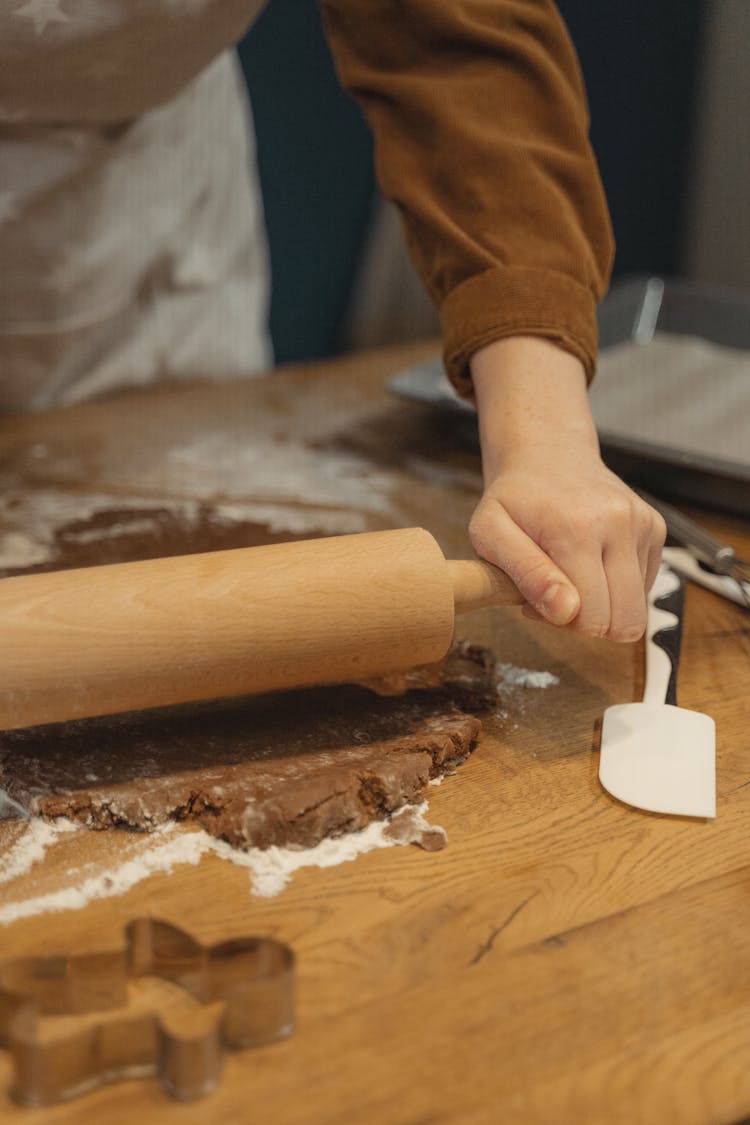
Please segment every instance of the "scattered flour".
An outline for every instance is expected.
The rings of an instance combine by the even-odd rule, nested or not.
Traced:
[[[99,494],[81,495],[50,487],[29,492],[8,490],[0,496],[0,524],[10,529],[0,534],[0,569],[21,568],[47,562],[54,557],[56,533],[70,524],[88,521],[100,513],[121,510],[126,517],[129,509],[154,510],[154,528],[159,514],[165,510],[189,524],[197,523],[201,506],[194,500],[166,500],[137,497],[125,498]],[[109,538],[113,535],[132,533],[134,520],[131,516],[120,525],[116,524],[105,529],[79,530],[70,533],[70,539],[83,544],[88,539]],[[139,530],[143,530],[148,517],[141,517]]]
[[[209,850],[210,837],[203,833],[191,833],[185,836],[178,836],[148,847],[136,857],[126,860],[115,868],[89,877],[79,884],[23,900],[3,904],[0,908],[0,926],[42,913],[81,909],[93,900],[116,896],[123,893],[152,874],[171,871],[175,864],[184,863],[197,864],[204,853]],[[163,837],[172,835],[174,826],[170,824],[171,831],[158,830],[153,834]]]
[[[515,666],[500,662],[496,667],[499,687],[519,687],[537,689],[543,689],[559,684],[559,677],[547,671],[538,671]]]
[[[397,811],[387,820],[372,821],[365,829],[338,837],[324,839],[314,847],[305,849],[272,847],[264,850],[254,849],[243,851],[232,848],[223,841],[212,840],[212,850],[219,856],[250,870],[252,877],[252,891],[256,896],[271,897],[283,890],[294,872],[302,867],[313,866],[324,868],[355,860],[359,855],[376,849],[394,846],[401,841],[387,833],[390,825],[405,813],[414,814],[415,828],[423,830],[434,829],[425,818],[428,802],[415,806],[405,806]]]
[[[263,526],[273,533],[286,533],[294,535],[302,535],[314,533],[334,534],[349,534],[367,530],[367,520],[363,514],[352,510],[338,510],[307,504],[303,505],[263,504],[252,502],[221,503],[211,504],[211,520],[227,525],[250,522]]]
[[[47,560],[50,554],[46,545],[21,531],[11,531],[0,536],[0,567],[6,568],[19,567],[30,567]]]
[[[308,446],[303,443],[280,443],[257,438],[246,444],[228,443],[226,433],[206,433],[190,444],[171,448],[166,456],[167,490],[206,498],[239,499],[271,504],[312,504],[339,513],[343,510],[381,512],[389,511],[393,482],[390,476],[373,468],[371,462],[353,453]]]
[[[67,539],[78,544],[84,544],[129,535],[154,532],[154,518],[130,518],[106,527],[75,531],[69,531],[66,535]]]
[[[0,904],[0,926],[40,914],[81,909],[94,900],[121,895],[143,880],[157,873],[169,873],[179,864],[197,865],[204,855],[211,853],[249,871],[252,879],[251,894],[270,898],[281,892],[296,870],[306,866],[329,867],[353,860],[358,856],[375,849],[395,846],[402,841],[387,833],[390,826],[402,813],[411,812],[417,829],[435,830],[424,817],[428,806],[426,801],[418,806],[407,806],[393,814],[390,820],[375,821],[362,830],[339,837],[326,839],[309,849],[279,848],[239,850],[201,830],[184,832],[174,822],[154,830],[142,851],[113,868],[90,876],[78,884],[34,897]],[[62,818],[51,824],[38,820],[28,822],[24,832],[0,861],[0,884],[25,873],[43,858],[47,849],[62,833],[86,830]]]
[[[29,567],[49,562],[55,556],[57,534],[64,529],[66,542],[82,545],[128,535],[158,533],[160,517],[165,512],[188,528],[196,527],[201,518],[223,526],[250,523],[266,526],[270,532],[295,534],[320,533],[330,534],[349,533],[366,530],[366,518],[361,513],[312,506],[273,504],[237,501],[230,503],[167,498],[117,497],[102,495],[73,495],[50,488],[31,493],[0,496],[0,522],[11,529],[0,533],[0,570],[8,570]],[[100,527],[67,528],[72,524],[86,523],[102,512],[115,513],[122,510],[123,519]],[[128,513],[133,510],[153,510],[153,517],[141,515],[137,519]]]
[[[58,533],[64,530],[66,541],[80,544],[158,530],[160,516],[165,512],[190,528],[203,518],[223,526],[251,523],[267,527],[271,532],[297,535],[355,533],[368,528],[373,513],[398,526],[392,475],[375,470],[369,462],[353,453],[260,441],[245,446],[227,442],[225,434],[209,434],[188,445],[171,448],[161,469],[162,495],[139,495],[138,479],[114,480],[116,494],[86,494],[54,487],[40,487],[30,491],[7,486],[0,494],[0,569],[18,569],[45,563],[54,557]],[[104,512],[123,515],[121,520],[101,527],[85,527],[86,522]]]
[[[0,884],[6,883],[28,872],[30,868],[43,859],[49,846],[55,842],[62,834],[77,830],[79,826],[68,820],[61,818],[51,823],[38,819],[25,822],[25,828],[15,842],[0,858]]]

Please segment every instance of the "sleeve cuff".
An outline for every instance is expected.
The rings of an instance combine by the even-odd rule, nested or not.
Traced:
[[[469,360],[474,352],[493,341],[517,335],[539,336],[550,340],[577,357],[583,363],[588,383],[593,377],[596,363],[597,345],[596,299],[588,288],[565,274],[532,268],[509,267],[489,269],[464,281],[449,293],[440,310],[443,332],[445,369],[458,393],[467,398],[473,397]]]

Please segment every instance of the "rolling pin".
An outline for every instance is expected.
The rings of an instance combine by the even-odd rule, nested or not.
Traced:
[[[447,561],[433,536],[419,528],[360,534],[0,579],[0,730],[187,702],[357,680],[441,661],[452,644],[455,614],[488,604],[509,605],[523,601],[512,582],[496,568],[479,561]]]

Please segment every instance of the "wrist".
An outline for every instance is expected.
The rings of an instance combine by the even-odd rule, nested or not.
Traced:
[[[599,457],[598,440],[588,401],[586,376],[583,366],[576,357],[543,338],[517,336],[497,341],[477,351],[472,358],[471,365],[478,415],[485,478],[489,479],[519,462],[563,456],[571,450],[576,456]]]

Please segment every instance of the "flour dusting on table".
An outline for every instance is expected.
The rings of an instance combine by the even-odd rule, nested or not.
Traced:
[[[35,865],[43,860],[49,847],[63,834],[76,830],[78,826],[68,820],[62,818],[51,822],[47,822],[39,819],[19,822],[23,827],[16,840],[0,858],[0,885],[26,874]]]
[[[301,444],[264,440],[258,435],[244,445],[227,441],[226,433],[203,434],[191,443],[170,448],[166,457],[167,490],[202,498],[247,499],[273,504],[300,503],[308,502],[338,511],[349,509],[354,512],[388,511],[393,482],[391,475],[374,468],[371,462],[354,453]]]
[[[559,678],[550,672],[542,670],[534,670],[515,666],[505,663],[498,663],[496,667],[498,687],[501,689],[519,687],[534,689],[545,689],[559,684]]]
[[[19,487],[12,481],[0,493],[0,571],[43,565],[56,558],[65,545],[77,546],[126,537],[159,535],[162,520],[171,518],[189,531],[203,521],[222,528],[252,523],[267,528],[271,534],[305,535],[354,533],[367,530],[373,515],[386,524],[399,522],[392,474],[374,469],[371,463],[356,454],[304,445],[293,446],[257,439],[245,445],[229,442],[224,434],[207,434],[189,444],[171,448],[159,468],[158,485],[148,484],[142,496],[137,475],[112,478],[113,491],[86,492],[61,486]]]
[[[66,537],[75,544],[156,529],[159,515],[167,510],[187,525],[197,524],[201,506],[194,500],[167,500],[136,497],[117,497],[101,494],[82,495],[55,488],[43,488],[27,492],[9,490],[0,497],[0,569],[17,569],[46,563],[55,557],[58,532],[71,526]],[[72,529],[72,525],[84,524],[100,514],[122,509],[123,521],[98,529]],[[129,512],[133,509],[140,513],[137,523]],[[149,521],[147,513],[153,511],[153,521]]]
[[[352,861],[360,855],[378,848],[386,848],[401,843],[417,842],[423,832],[444,832],[429,824],[425,818],[428,805],[425,801],[418,806],[406,806],[394,813],[390,819],[373,821],[362,830],[337,837],[325,838],[313,848],[299,849],[273,846],[267,849],[251,849],[244,851],[232,848],[223,841],[212,840],[211,850],[217,855],[250,870],[252,878],[252,894],[268,898],[277,895],[286,885],[295,871],[303,867],[313,866],[324,868]],[[415,820],[406,836],[402,839],[391,829],[405,815]]]
[[[281,892],[298,869],[309,866],[328,867],[351,861],[372,850],[421,841],[424,836],[445,835],[442,829],[426,822],[427,801],[417,806],[406,805],[389,819],[374,821],[361,831],[323,840],[313,848],[237,849],[201,830],[186,832],[173,822],[156,829],[137,853],[114,867],[91,875],[72,885],[32,897],[0,904],[0,925],[7,925],[19,920],[42,914],[81,909],[95,900],[119,896],[154,874],[169,874],[178,865],[197,865],[205,854],[211,854],[248,870],[251,877],[251,894],[270,898]],[[38,820],[26,822],[25,828],[0,860],[0,883],[8,882],[24,874],[43,859],[47,850],[63,833],[87,831],[72,822],[60,819],[51,824]],[[405,834],[393,830],[401,819],[411,821]]]

